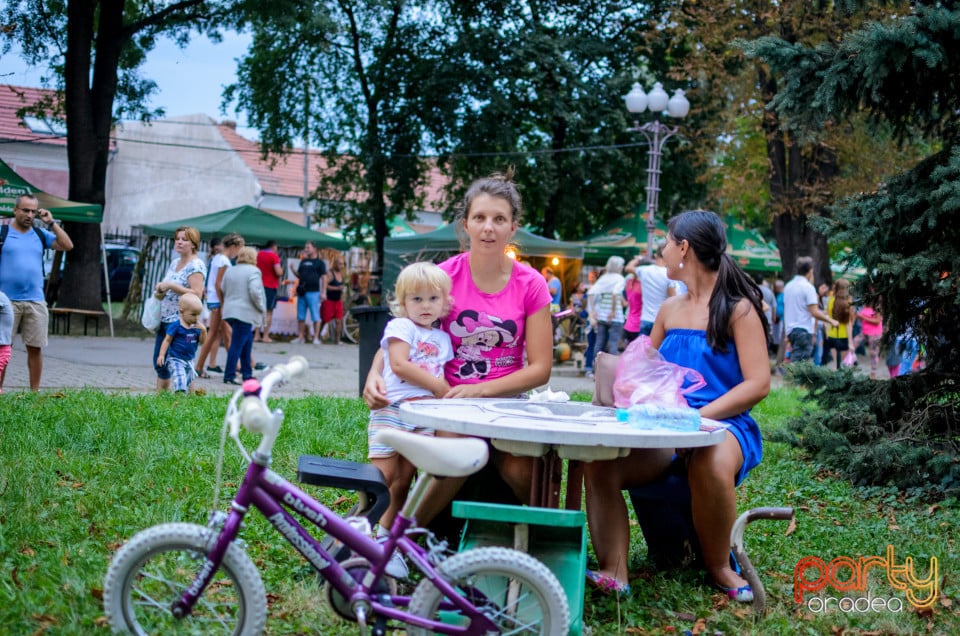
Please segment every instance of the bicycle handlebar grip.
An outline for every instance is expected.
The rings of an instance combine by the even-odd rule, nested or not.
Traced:
[[[279,366],[279,369],[286,382],[302,374],[308,369],[309,365],[308,361],[302,356],[297,355],[292,357],[288,363]]]
[[[240,409],[240,418],[245,428],[249,431],[255,433],[263,433],[268,430],[272,420],[271,415],[265,404],[256,396],[248,396],[243,399]]]

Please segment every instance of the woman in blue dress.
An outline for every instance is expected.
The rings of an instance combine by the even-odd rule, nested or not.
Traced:
[[[730,533],[736,517],[735,486],[760,462],[762,451],[760,431],[748,411],[769,393],[770,371],[766,345],[766,325],[759,288],[726,253],[725,225],[716,214],[706,211],[687,211],[671,219],[663,255],[669,279],[685,282],[688,293],[667,299],[660,308],[650,338],[665,360],[701,372],[707,386],[686,395],[690,407],[698,408],[702,416],[730,424],[724,441],[718,445],[696,449],[686,455],[694,522],[706,566],[713,583],[736,601],[751,602],[753,597],[749,584],[730,567]],[[591,538],[601,568],[587,574],[590,581],[604,590],[627,593],[629,534],[627,507],[621,491],[662,477],[674,457],[673,451],[635,450],[626,458],[585,464],[587,513]]]

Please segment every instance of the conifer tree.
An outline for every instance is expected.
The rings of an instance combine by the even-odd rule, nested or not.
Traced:
[[[960,209],[960,34],[960,9],[952,2],[918,4],[913,12],[898,18],[869,24],[845,37],[836,45],[805,46],[770,37],[753,42],[749,50],[783,79],[771,106],[797,134],[814,138],[827,126],[865,111],[876,125],[889,124],[902,143],[919,135],[931,145],[931,155],[870,191],[842,200],[832,207],[832,219],[821,219],[819,229],[836,240],[849,242],[868,271],[858,288],[865,302],[881,307],[886,329],[894,335],[910,330],[925,347],[928,368],[955,375],[960,356],[956,326],[960,318],[960,228],[955,220]]]

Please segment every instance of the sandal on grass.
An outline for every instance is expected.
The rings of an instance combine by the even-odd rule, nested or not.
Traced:
[[[596,571],[586,570],[586,581],[596,589],[605,594],[614,594],[620,596],[626,596],[630,594],[630,585],[627,583],[623,583],[608,575]]]
[[[752,603],[754,600],[754,595],[751,586],[748,584],[741,587],[733,588],[726,587],[714,582],[713,586],[726,594],[731,600],[743,603]]]

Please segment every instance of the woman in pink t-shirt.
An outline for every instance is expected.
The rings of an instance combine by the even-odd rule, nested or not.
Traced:
[[[548,383],[552,366],[552,324],[549,309],[551,298],[545,279],[533,268],[517,263],[505,253],[519,225],[522,200],[510,173],[479,179],[471,184],[454,221],[469,250],[442,262],[439,266],[451,276],[453,307],[441,323],[443,329],[451,336],[455,357],[445,365],[445,378],[452,388],[445,397],[454,398],[515,396]],[[532,467],[532,459],[494,451],[491,455],[501,475],[521,502],[528,502]],[[448,478],[435,483],[435,488],[418,511],[418,522],[425,525],[457,494],[464,480]],[[382,372],[383,360],[379,350],[374,359],[363,392],[363,398],[371,409],[383,408],[387,402]]]

